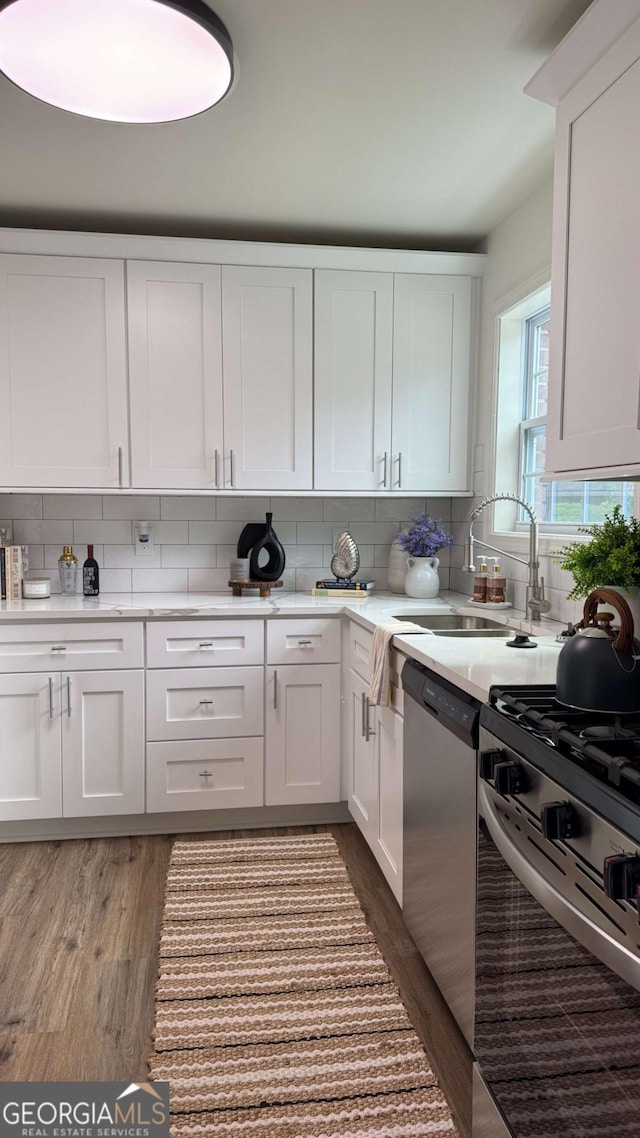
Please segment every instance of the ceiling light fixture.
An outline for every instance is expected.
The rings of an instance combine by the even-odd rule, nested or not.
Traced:
[[[233,47],[226,27],[202,0],[0,0],[0,71],[18,87],[48,104],[88,117],[126,123],[152,123],[167,122],[194,116],[218,103],[229,91],[233,78]]]

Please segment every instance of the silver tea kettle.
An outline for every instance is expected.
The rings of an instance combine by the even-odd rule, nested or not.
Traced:
[[[558,659],[556,683],[556,699],[561,703],[578,709],[599,712],[625,714],[640,712],[640,643],[634,639],[634,626],[631,611],[625,599],[614,590],[602,587],[592,591],[586,598],[582,621],[576,634],[568,639],[561,650]],[[615,614],[597,611],[599,602],[612,606],[620,615],[620,629],[610,627]]]

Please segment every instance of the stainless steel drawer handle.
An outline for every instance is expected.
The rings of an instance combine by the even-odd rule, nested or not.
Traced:
[[[212,773],[208,771],[204,770],[206,771],[200,772],[199,777],[202,778],[207,778],[212,777]]]
[[[362,737],[365,737],[365,716],[366,712],[365,705],[365,701],[366,697],[364,692],[362,692],[361,697],[361,733]]]
[[[274,670],[274,682],[273,705],[273,711],[277,710],[277,677],[278,675],[277,670]]]
[[[52,677],[49,677],[48,680],[49,708],[49,718],[53,720],[53,681]]]
[[[199,701],[200,705],[210,705],[214,702],[210,699],[204,699]]]
[[[71,680],[70,676],[67,676],[66,686],[67,688],[67,713],[68,717],[71,717],[72,710],[71,701]]]
[[[66,650],[66,645],[55,645],[50,648],[51,652],[65,652]]]
[[[199,645],[200,648],[208,648],[213,647],[213,642],[200,642]]]
[[[119,486],[122,487],[123,485],[123,447],[119,445],[118,450],[118,478]]]
[[[235,460],[234,451],[230,449],[230,484],[233,489],[235,485]]]
[[[219,482],[219,451],[216,449],[214,452],[214,477],[216,489],[220,489]]]
[[[375,730],[371,729],[369,720],[370,718],[370,711],[371,705],[369,699],[364,695],[365,717],[365,740],[368,742],[371,736],[376,734]]]
[[[383,457],[383,476],[381,484],[385,489],[387,485],[388,469],[388,453],[386,450]]]
[[[308,639],[302,639],[297,642],[299,647],[306,647],[312,645],[312,640]]]

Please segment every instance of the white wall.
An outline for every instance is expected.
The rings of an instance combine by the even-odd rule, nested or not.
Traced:
[[[451,588],[466,592],[470,585],[469,576],[460,571],[464,555],[463,544],[468,528],[467,517],[483,495],[495,492],[491,482],[495,357],[495,319],[499,313],[550,279],[552,212],[552,179],[548,179],[489,235],[487,242],[488,257],[482,290],[479,384],[475,404],[474,501],[452,500],[453,529],[456,545],[451,552]],[[561,620],[575,619],[580,606],[565,599],[572,586],[572,578],[544,557],[541,562],[547,594],[552,604],[551,616]],[[524,608],[527,568],[505,557],[503,567],[508,580],[508,598],[519,608]],[[488,532],[489,510],[473,529],[480,535]],[[498,488],[518,492],[516,486]]]

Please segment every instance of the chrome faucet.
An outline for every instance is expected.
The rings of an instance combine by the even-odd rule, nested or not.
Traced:
[[[475,573],[475,566],[473,562],[474,545],[476,541],[485,548],[491,550],[528,566],[529,572],[526,607],[532,623],[540,622],[542,613],[548,612],[551,606],[544,593],[544,578],[539,578],[538,525],[536,514],[524,499],[512,493],[500,493],[484,498],[472,512],[469,519],[469,533],[465,550],[465,564],[462,570]],[[473,523],[488,505],[499,501],[511,501],[522,507],[528,513],[530,520],[530,540],[529,557],[527,561],[509,552],[502,550],[474,537],[473,532]]]

